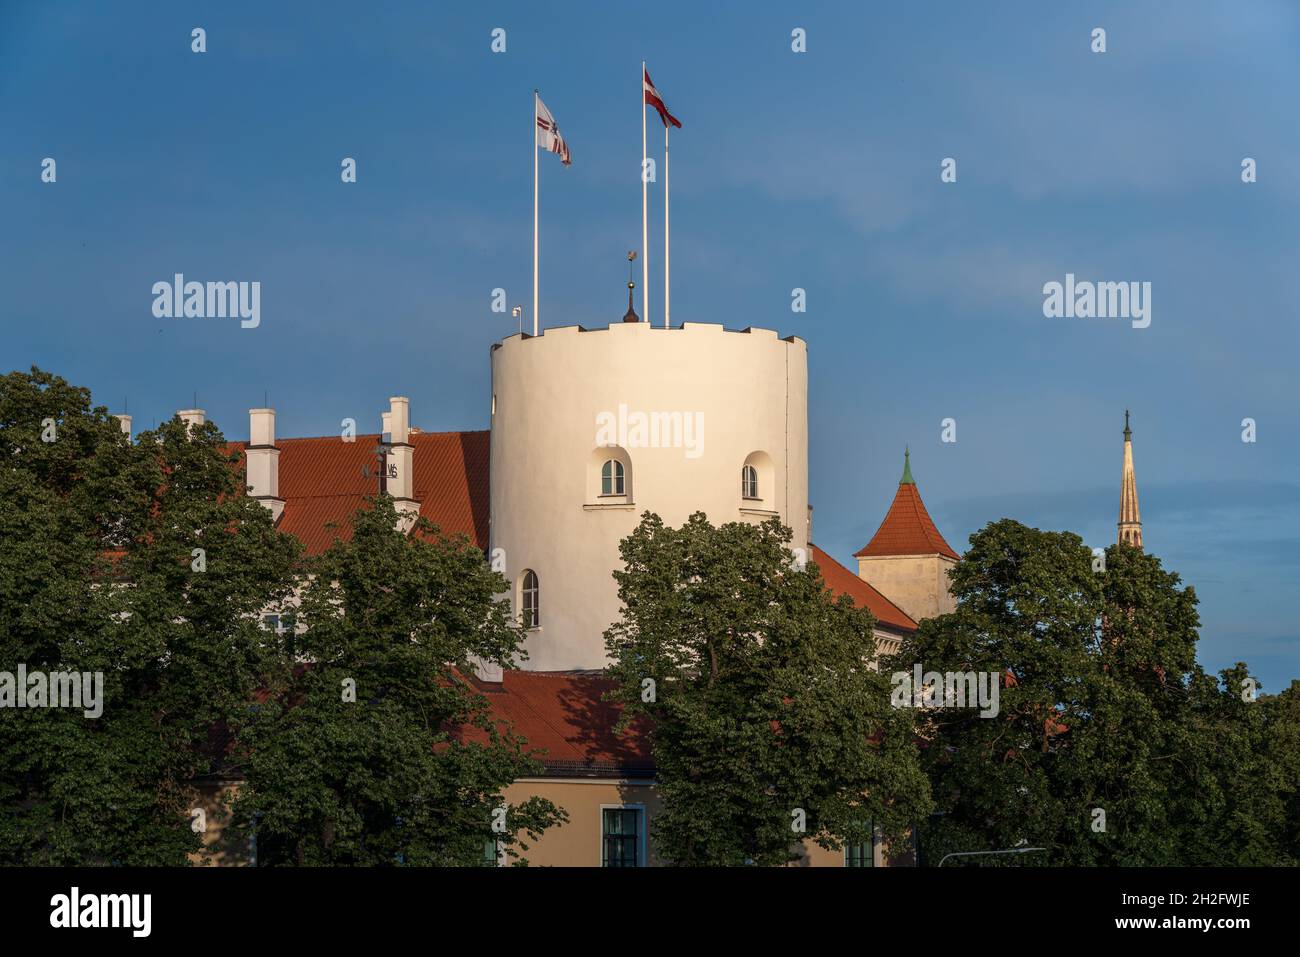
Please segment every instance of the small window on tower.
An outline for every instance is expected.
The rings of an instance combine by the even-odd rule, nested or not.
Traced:
[[[747,499],[759,499],[758,476],[757,469],[751,465],[745,465],[742,470],[742,496]]]
[[[602,495],[625,495],[625,488],[624,466],[621,462],[612,459],[605,462],[602,468]]]
[[[521,592],[521,602],[523,623],[525,628],[538,628],[540,624],[539,597],[539,587],[538,578],[535,572],[528,569],[523,576]]]
[[[625,449],[612,445],[599,445],[591,450],[584,463],[585,479],[585,493],[584,509],[620,509],[632,504],[631,499],[635,492],[635,466],[631,457]]]

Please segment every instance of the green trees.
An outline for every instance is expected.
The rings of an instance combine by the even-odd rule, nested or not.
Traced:
[[[471,673],[474,659],[508,664],[515,659],[522,636],[505,603],[493,600],[507,586],[471,545],[443,540],[424,522],[414,537],[394,529],[397,515],[389,499],[375,499],[353,517],[353,535],[311,564],[298,615],[297,652],[313,665],[283,668],[239,745],[246,785],[235,804],[236,817],[257,827],[259,863],[318,865],[478,865],[484,862],[485,844],[498,840],[513,858],[528,847],[519,834],[533,837],[566,816],[549,801],[534,797],[506,810],[504,830],[493,830],[493,812],[504,806],[503,789],[517,778],[540,770],[515,737],[490,725],[483,699],[460,675]],[[470,741],[459,731],[469,725],[480,730]]]
[[[927,709],[919,712],[926,747],[923,759],[938,811],[921,830],[926,862],[936,863],[945,853],[1039,845],[1048,851],[1023,861],[1069,865],[1281,864],[1295,860],[1295,832],[1284,829],[1296,796],[1295,751],[1281,742],[1296,740],[1294,691],[1284,699],[1256,699],[1245,693],[1246,666],[1224,672],[1219,681],[1205,674],[1195,660],[1198,621],[1195,593],[1151,555],[1123,545],[1109,548],[1103,570],[1076,535],[1035,530],[1005,519],[980,530],[951,578],[958,611],[926,622],[883,667],[887,670],[980,671],[1004,675],[999,714],[987,720],[971,709]],[[1017,863],[1017,858],[986,858],[984,863]]]
[[[0,864],[183,864],[200,843],[190,824],[194,779],[225,764],[247,780],[234,808],[268,864],[480,864],[490,843],[518,859],[529,841],[565,816],[546,800],[525,800],[498,816],[509,783],[538,770],[522,742],[489,721],[484,701],[465,678],[477,660],[509,665],[519,654],[521,634],[499,596],[507,586],[476,550],[422,525],[414,535],[398,531],[391,501],[375,498],[352,519],[352,536],[309,562],[243,489],[238,459],[212,424],[190,429],[176,419],[130,442],[87,392],[41,370],[0,377],[0,705]],[[625,615],[605,635],[625,719],[649,718],[663,812],[652,820],[659,858],[683,865],[782,864],[805,837],[827,847],[869,840],[872,826],[897,841],[918,821],[926,863],[952,852],[1042,845],[1043,857],[987,859],[986,863],[1245,865],[1300,863],[1300,683],[1261,697],[1244,663],[1210,676],[1196,663],[1197,597],[1152,554],[1112,546],[1101,568],[1077,536],[995,521],[975,535],[952,580],[957,612],[929,620],[875,671],[872,617],[844,598],[831,600],[815,567],[796,568],[780,524],[712,526],[698,513],[677,530],[648,515],[621,547],[625,568],[615,574]],[[890,675],[922,670],[1000,675],[998,710],[893,708]],[[97,715],[75,708],[13,708],[3,677],[25,670],[103,675]],[[261,612],[294,606],[297,627],[279,636],[260,627]],[[215,728],[231,746],[213,748]]]
[[[287,592],[297,551],[295,543],[275,533],[266,510],[240,494],[238,474],[219,434],[210,424],[191,433],[176,419],[130,443],[104,409],[90,407],[89,393],[35,369],[0,378],[0,624],[0,671],[71,671],[103,674],[102,714],[89,718],[78,708],[1,709],[0,714],[0,862],[49,864],[181,864],[200,841],[189,828],[190,779],[211,769],[213,757],[207,745],[211,728],[222,721],[236,728],[271,661],[254,613]]]
[[[275,531],[269,511],[244,494],[239,458],[211,423],[192,430],[176,418],[130,442],[104,408],[91,408],[89,393],[37,369],[0,377],[0,672],[83,672],[103,675],[101,712],[89,718],[82,708],[0,708],[0,864],[180,865],[201,843],[189,825],[196,778],[231,762],[246,761],[249,784],[238,805],[246,821],[258,814],[261,858],[269,863],[482,863],[487,838],[514,845],[516,832],[534,833],[562,816],[548,802],[530,801],[510,811],[505,835],[491,830],[502,787],[533,765],[510,735],[483,727],[472,741],[451,740],[449,724],[486,725],[481,699],[451,672],[477,658],[501,662],[513,658],[520,637],[495,597],[505,586],[464,544],[402,535],[388,500],[373,502],[355,518],[355,537],[305,567],[297,540]],[[260,612],[282,607],[304,583],[297,645],[261,627]],[[355,681],[355,703],[341,705],[341,678]]]
[[[648,715],[664,809],[652,825],[661,858],[677,864],[778,864],[790,859],[792,811],[804,810],[808,835],[826,846],[865,839],[859,826],[870,820],[896,840],[916,821],[925,864],[951,853],[1042,846],[1046,853],[977,859],[983,865],[1278,865],[1300,861],[1300,681],[1275,696],[1258,696],[1245,664],[1208,676],[1196,662],[1197,596],[1151,554],[1115,545],[1098,561],[1074,534],[1039,531],[1005,519],[980,530],[951,578],[957,612],[928,620],[875,672],[861,666],[874,651],[870,616],[825,595],[816,571],[791,568],[787,532],[776,523],[711,527],[700,514],[674,530],[649,514],[621,546],[626,569],[615,573],[625,614],[605,636],[627,716]],[[889,708],[891,676],[924,672],[985,673],[998,679],[998,713],[979,707]]]
[[[1212,677],[1199,672],[1191,689],[1190,717],[1184,729],[1185,784],[1170,796],[1171,812],[1182,828],[1181,864],[1197,865],[1259,866],[1300,864],[1300,746],[1300,682],[1294,681],[1281,694],[1252,697],[1248,670],[1243,662]]]
[[[652,514],[620,546],[626,569],[615,573],[625,613],[605,636],[626,720],[642,714],[653,720],[652,741],[663,810],[651,824],[660,858],[679,865],[779,864],[791,860],[795,841],[806,836],[826,847],[869,840],[872,822],[889,837],[900,837],[911,822],[929,811],[928,789],[917,762],[909,713],[890,709],[888,679],[868,666],[874,651],[873,618],[846,599],[831,600],[815,567],[793,568],[789,532],[773,520],[758,526],[735,522],[715,529],[698,512],[680,529],[667,528]]]

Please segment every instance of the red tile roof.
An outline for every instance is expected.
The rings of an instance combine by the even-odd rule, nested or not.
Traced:
[[[486,697],[493,720],[504,723],[527,741],[527,750],[537,750],[549,776],[653,776],[653,761],[645,722],[636,722],[621,736],[613,732],[621,708],[601,698],[614,684],[608,679],[589,674],[512,671],[504,672],[502,683],[472,682]],[[368,433],[349,443],[335,437],[279,439],[279,491],[286,505],[278,527],[301,540],[308,554],[321,554],[335,538],[350,538],[350,515],[379,490],[374,468],[379,435]],[[489,432],[411,433],[410,441],[414,447],[414,494],[422,515],[449,535],[464,534],[478,547],[487,548],[489,507]],[[912,554],[939,551],[957,557],[938,534],[913,486],[900,486],[899,495],[872,543],[859,554]],[[902,631],[916,630],[916,622],[890,600],[813,544],[812,555],[831,593],[849,595],[858,606],[869,609],[882,627]],[[884,533],[909,526],[898,514],[905,487],[912,489],[911,524],[921,521],[926,547],[908,552],[873,551]],[[467,741],[483,737],[477,729],[461,729]],[[249,443],[233,442],[229,447],[243,451]]]
[[[286,504],[278,528],[298,538],[310,555],[321,554],[336,537],[347,541],[351,533],[349,518],[379,486],[374,470],[379,434],[366,434],[349,443],[335,437],[279,439],[279,490]],[[449,535],[465,534],[476,547],[487,548],[489,500],[489,432],[483,431],[410,434],[414,450],[414,496],[420,505],[420,513]],[[886,597],[814,545],[813,557],[832,592],[848,594],[858,606],[868,608],[883,626],[913,631],[917,624]],[[243,451],[248,443],[236,442],[230,447]]]
[[[883,522],[868,544],[855,553],[855,557],[870,556],[891,556],[940,554],[956,560],[961,558],[946,542],[928,513],[914,483],[909,481],[899,483],[897,493]]]
[[[810,543],[812,559],[818,566],[825,583],[834,594],[848,594],[859,608],[865,608],[871,612],[881,626],[894,630],[915,631],[918,624],[901,609],[867,582],[858,577],[818,547]]]
[[[298,538],[311,556],[325,551],[335,537],[346,540],[351,536],[350,518],[368,496],[379,493],[375,451],[380,438],[379,434],[357,435],[354,442],[345,442],[337,437],[279,439],[279,492],[286,505],[278,527]],[[489,500],[489,433],[485,431],[437,433],[411,433],[409,440],[414,448],[413,495],[420,505],[420,513],[449,535],[466,534],[475,546],[487,548]],[[240,442],[231,444],[242,451],[248,443]]]
[[[474,686],[485,695],[493,721],[502,722],[528,742],[525,750],[538,750],[547,776],[652,776],[654,765],[645,721],[635,721],[622,736],[613,732],[622,708],[601,698],[614,684],[610,679],[588,674],[507,670],[500,683],[473,681]],[[462,731],[465,740],[485,740],[480,729]]]
[[[494,721],[503,723],[528,742],[526,750],[537,750],[547,776],[606,776],[635,777],[652,775],[654,765],[646,721],[635,721],[622,736],[613,732],[621,712],[620,706],[603,700],[603,695],[615,686],[613,680],[592,674],[507,670],[500,683],[473,680],[472,684],[485,695]],[[897,606],[813,544],[812,557],[832,593],[847,594],[861,607],[867,607],[884,627],[899,631],[915,630],[917,624]],[[485,740],[481,730],[461,729],[464,740]]]

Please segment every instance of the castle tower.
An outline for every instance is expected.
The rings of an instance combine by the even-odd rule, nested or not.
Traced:
[[[612,571],[623,566],[618,546],[649,510],[676,528],[699,510],[715,525],[738,521],[756,523],[775,517],[793,530],[792,548],[807,550],[808,479],[807,350],[803,340],[756,327],[735,332],[718,325],[688,322],[673,329],[654,328],[629,309],[627,320],[594,331],[575,326],[547,328],[540,336],[513,335],[491,347],[492,405],[490,448],[490,554],[512,586],[512,605],[527,628],[525,669],[544,671],[601,668],[608,662],[602,633],[619,617],[620,605]]]
[[[914,619],[919,620],[954,611],[956,606],[949,589],[949,572],[961,558],[947,543],[928,514],[910,470],[910,452],[906,451],[904,469],[895,497],[883,522],[869,543],[855,554],[859,564],[859,576],[885,595]]]
[[[1132,432],[1129,423],[1129,413],[1126,409],[1125,419],[1121,497],[1118,525],[1118,542],[1142,549],[1142,534],[1131,441]]]

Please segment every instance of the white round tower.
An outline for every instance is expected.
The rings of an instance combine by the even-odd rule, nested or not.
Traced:
[[[512,585],[512,605],[528,626],[528,670],[596,669],[607,663],[602,633],[620,616],[617,588],[611,573],[622,565],[617,546],[649,510],[674,527],[701,510],[715,526],[734,521],[760,522],[774,516],[793,529],[792,548],[807,549],[807,354],[805,341],[762,329],[729,331],[718,325],[691,323],[670,330],[642,322],[627,322],[589,331],[576,326],[549,329],[538,337],[514,335],[492,347],[492,406],[490,464],[490,557]]]

